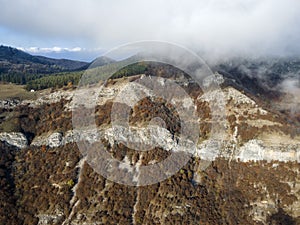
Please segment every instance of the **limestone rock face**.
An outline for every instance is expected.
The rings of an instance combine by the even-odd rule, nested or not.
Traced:
[[[27,147],[28,145],[28,141],[25,135],[21,133],[15,132],[8,133],[6,132],[2,132],[4,133],[0,133],[0,141],[4,141],[8,143],[8,144],[16,147],[22,149]]]
[[[39,136],[35,138],[34,139],[31,144],[33,146],[44,146],[42,145],[48,146],[52,148],[59,147],[62,145],[63,137],[63,135],[62,134],[58,132],[54,132],[54,133],[44,135],[40,136]]]
[[[14,100],[0,100],[0,108],[11,109],[15,107],[20,104],[20,101],[16,99],[12,99]]]
[[[57,132],[54,133],[49,136],[47,142],[49,143],[47,143],[49,147],[57,147],[61,146],[62,138],[62,134]]]

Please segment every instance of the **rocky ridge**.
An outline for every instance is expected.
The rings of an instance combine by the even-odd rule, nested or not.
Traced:
[[[150,164],[160,161],[170,151],[176,150],[181,137],[175,128],[170,130],[168,121],[163,125],[149,124],[143,108],[133,108],[133,123],[130,127],[108,125],[106,119],[97,127],[97,131],[88,127],[80,132],[62,127],[56,130],[50,130],[35,135],[29,144],[25,144],[25,135],[21,133],[1,133],[2,149],[14,146],[20,150],[11,150],[4,154],[14,153],[11,175],[15,186],[15,207],[19,212],[15,216],[22,224],[172,224],[269,224],[283,220],[296,224],[300,217],[299,142],[299,135],[291,133],[284,119],[265,108],[244,93],[231,87],[225,87],[223,91],[226,104],[226,120],[224,124],[225,136],[221,136],[223,141],[211,138],[209,127],[213,121],[207,106],[207,100],[214,99],[215,93],[210,91],[193,99],[199,115],[201,135],[194,149],[187,138],[182,138],[188,152],[192,153],[191,159],[182,169],[164,182],[146,187],[130,187],[114,183],[97,174],[89,165],[76,146],[76,141],[86,141],[92,144],[99,140],[99,136],[104,138],[103,142],[112,155],[129,166]],[[36,102],[21,103],[21,107],[28,107],[35,110],[47,105],[53,108],[60,107],[52,113],[53,117],[42,117],[41,121],[64,116],[71,111],[73,90],[53,92],[49,97],[44,96]],[[128,82],[126,79],[107,86],[98,102],[101,107],[95,114],[100,117],[111,112],[106,108]],[[129,150],[125,144],[141,142],[158,147],[154,153],[141,153]],[[212,160],[205,170],[201,170],[202,162]],[[138,93],[138,88],[132,88],[132,96]],[[66,104],[59,104],[62,99],[67,99]],[[154,99],[148,98],[147,104]],[[183,98],[175,101],[185,101]],[[0,214],[1,218],[8,216]],[[146,112],[150,111],[148,106]]]
[[[245,161],[258,160],[274,160],[287,161],[294,160],[299,162],[300,140],[300,136],[292,138],[284,134],[279,128],[285,125],[275,119],[268,111],[258,106],[255,101],[239,91],[231,87],[223,89],[225,98],[228,117],[234,116],[235,121],[229,121],[233,124],[226,123],[227,134],[223,141],[224,149],[212,155],[210,152],[217,152],[206,148],[214,145],[208,140],[197,145],[196,149],[188,151],[201,158],[214,160],[217,157],[222,157]],[[113,146],[114,140],[121,140],[125,143],[141,141],[153,145],[157,145],[166,150],[177,149],[174,145],[174,138],[168,130],[162,127],[153,127],[150,131],[146,128],[132,127],[129,129],[125,127],[108,128],[99,126],[98,133],[93,130],[86,129],[81,132],[72,130],[61,132],[46,133],[40,136],[36,136],[31,142],[30,146],[48,146],[51,148],[64,146],[69,143],[73,143],[87,139],[90,143],[97,142],[99,137],[104,136]],[[64,109],[69,111],[73,105],[72,101],[75,91],[58,91],[41,97],[35,101],[25,101],[20,104],[32,107],[38,107],[44,104],[52,104],[58,102],[62,99],[70,101]],[[127,82],[121,81],[113,86],[105,89],[101,92],[101,96],[98,100],[97,105],[103,105],[107,102],[113,100],[118,94],[126,86]],[[28,146],[25,135],[21,133],[0,133],[1,140],[19,148],[24,148]],[[239,133],[242,122],[251,127],[260,129],[265,126],[266,132],[259,133],[249,140],[244,140]],[[197,99],[201,102],[210,101],[217,95],[213,92],[209,92]],[[285,137],[284,142],[278,143],[268,140],[268,137],[276,135]],[[130,86],[131,94],[131,98],[139,93],[139,87],[134,84]],[[232,153],[226,152],[226,148],[235,149],[234,156]],[[274,134],[270,135],[269,129],[275,129]],[[97,89],[93,88],[88,91],[93,94]],[[136,140],[130,140],[132,131]],[[133,102],[136,100],[129,100],[125,98],[127,102]],[[150,92],[146,95],[152,96]],[[184,102],[186,100],[180,99]],[[159,144],[153,142],[160,142]]]

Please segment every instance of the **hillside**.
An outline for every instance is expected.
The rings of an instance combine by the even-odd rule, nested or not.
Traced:
[[[35,63],[45,65],[56,65],[62,69],[67,70],[73,70],[78,69],[86,65],[88,63],[84,62],[83,62],[65,59],[57,59],[49,58],[41,56],[34,56],[22,51],[15,48],[10,47],[6,46],[0,46],[0,60],[2,61],[6,61],[12,64],[27,64],[32,65]]]
[[[86,69],[90,68],[94,67],[92,68],[103,66],[109,64],[116,63],[117,61],[110,58],[108,57],[103,56],[99,57],[94,60],[90,63],[81,68],[82,69]]]
[[[25,85],[28,90],[33,89],[38,90],[55,87],[53,88],[61,87],[68,84],[68,83],[77,84],[85,70],[103,66],[114,66],[115,64],[122,63],[104,56],[99,57],[89,63],[65,59],[56,59],[39,56],[34,56],[12,47],[0,46],[0,82],[8,82]],[[132,65],[128,71],[123,70],[117,76],[128,75],[133,75],[137,70],[141,70],[140,66],[136,69]]]
[[[83,62],[64,59],[54,59],[41,56],[34,56],[24,52],[15,48],[4,46],[0,46],[0,80],[10,82],[24,84],[29,80],[35,79],[36,77],[40,77],[46,74],[56,73],[61,72],[78,70],[89,64],[85,62]]]
[[[212,90],[205,93],[185,76],[183,72],[175,68],[158,64],[151,64],[147,66],[146,74],[108,80],[97,99],[92,98],[98,86],[93,86],[81,90],[84,96],[90,96],[90,101],[96,103],[94,120],[105,149],[113,157],[125,164],[120,167],[120,179],[130,179],[134,172],[130,167],[135,166],[139,169],[146,165],[150,166],[167,158],[173,151],[184,157],[189,154],[190,160],[176,173],[165,180],[151,185],[137,187],[115,183],[96,172],[88,156],[82,154],[76,142],[91,143],[91,148],[98,140],[94,130],[85,129],[82,133],[76,133],[72,126],[72,109],[75,93],[74,88],[41,91],[36,100],[28,100],[2,106],[0,118],[0,141],[1,157],[0,166],[1,204],[0,221],[6,224],[148,224],[279,224],[293,225],[300,223],[300,181],[299,177],[300,147],[300,134],[297,124],[297,119],[270,106],[263,95],[252,95],[258,83],[249,83],[239,77],[225,73],[215,74],[224,81],[222,87],[225,104],[225,119],[221,125],[215,121],[209,106],[220,93]],[[166,89],[164,78],[171,79],[179,85],[191,96],[196,112],[196,120],[200,122],[197,131],[199,135],[195,148],[189,148],[190,137],[182,137],[179,112],[167,102],[147,92],[149,96],[140,100],[131,108],[129,120],[131,131],[125,126],[113,126],[112,121],[115,116],[123,115],[121,110],[130,108],[129,102],[143,95],[137,81],[148,79],[150,75],[157,74],[160,90]],[[125,145],[129,139],[134,142],[141,139],[143,143],[157,143],[156,148],[146,151],[134,151]],[[177,97],[174,101],[186,109],[190,107],[186,98]],[[5,131],[2,125],[11,121],[18,124],[14,130]],[[87,111],[75,105],[83,119],[88,118]],[[224,131],[220,144],[216,131]],[[123,90],[128,92],[121,98],[115,98]],[[133,182],[140,182],[143,177],[137,177]],[[188,138],[180,146],[181,138]],[[161,117],[165,122],[152,119]],[[92,158],[101,160],[97,154]],[[145,129],[150,124],[150,133]],[[140,139],[131,139],[130,134]],[[115,112],[111,114],[115,102]]]

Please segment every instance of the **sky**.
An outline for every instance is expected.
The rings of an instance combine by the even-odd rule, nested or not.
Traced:
[[[209,58],[218,58],[245,55],[255,56],[274,55],[300,55],[300,0],[184,0],[81,0],[0,0],[0,44],[16,47],[33,54],[61,58],[69,58],[89,61],[114,47],[131,42],[145,40],[157,40],[177,43]]]

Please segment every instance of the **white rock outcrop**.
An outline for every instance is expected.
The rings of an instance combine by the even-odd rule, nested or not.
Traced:
[[[111,147],[117,143],[122,143],[130,148],[143,151],[152,149],[155,147],[159,147],[167,151],[184,151],[202,159],[212,161],[219,157],[238,160],[243,162],[267,160],[269,162],[275,160],[286,162],[289,161],[296,161],[300,162],[300,144],[295,144],[291,145],[290,143],[282,144],[279,146],[274,146],[257,139],[250,140],[241,146],[236,143],[229,140],[225,141],[219,140],[207,140],[195,145],[192,141],[181,137],[173,136],[167,129],[156,126],[150,126],[147,128],[134,127],[128,128],[120,126],[106,129],[88,129],[79,131],[72,130],[68,131],[63,135],[60,133],[54,133],[38,137],[36,137],[30,145],[37,146],[45,145],[51,147],[57,147],[65,145],[69,143],[74,143],[80,141],[85,141],[89,143],[94,143],[100,141],[102,137],[110,143]],[[225,151],[226,146],[233,150],[235,151]],[[230,141],[230,145],[226,143]]]
[[[6,100],[0,100],[0,108],[10,109],[14,108],[20,104],[20,101],[16,99],[11,99],[13,100],[8,99]]]
[[[48,146],[53,148],[55,147],[59,147],[63,145],[63,137],[62,133],[56,132],[55,132],[51,134],[47,134],[40,136],[34,138],[31,144],[31,146],[44,146],[42,145]]]
[[[4,133],[0,133],[0,141],[2,141],[8,143],[8,144],[16,147],[22,149],[27,147],[28,145],[28,141],[26,137],[23,133],[15,132],[6,133],[8,132],[2,132]]]
[[[63,137],[61,133],[56,132],[52,134],[48,137],[47,144],[50,147],[57,147],[61,146]]]

